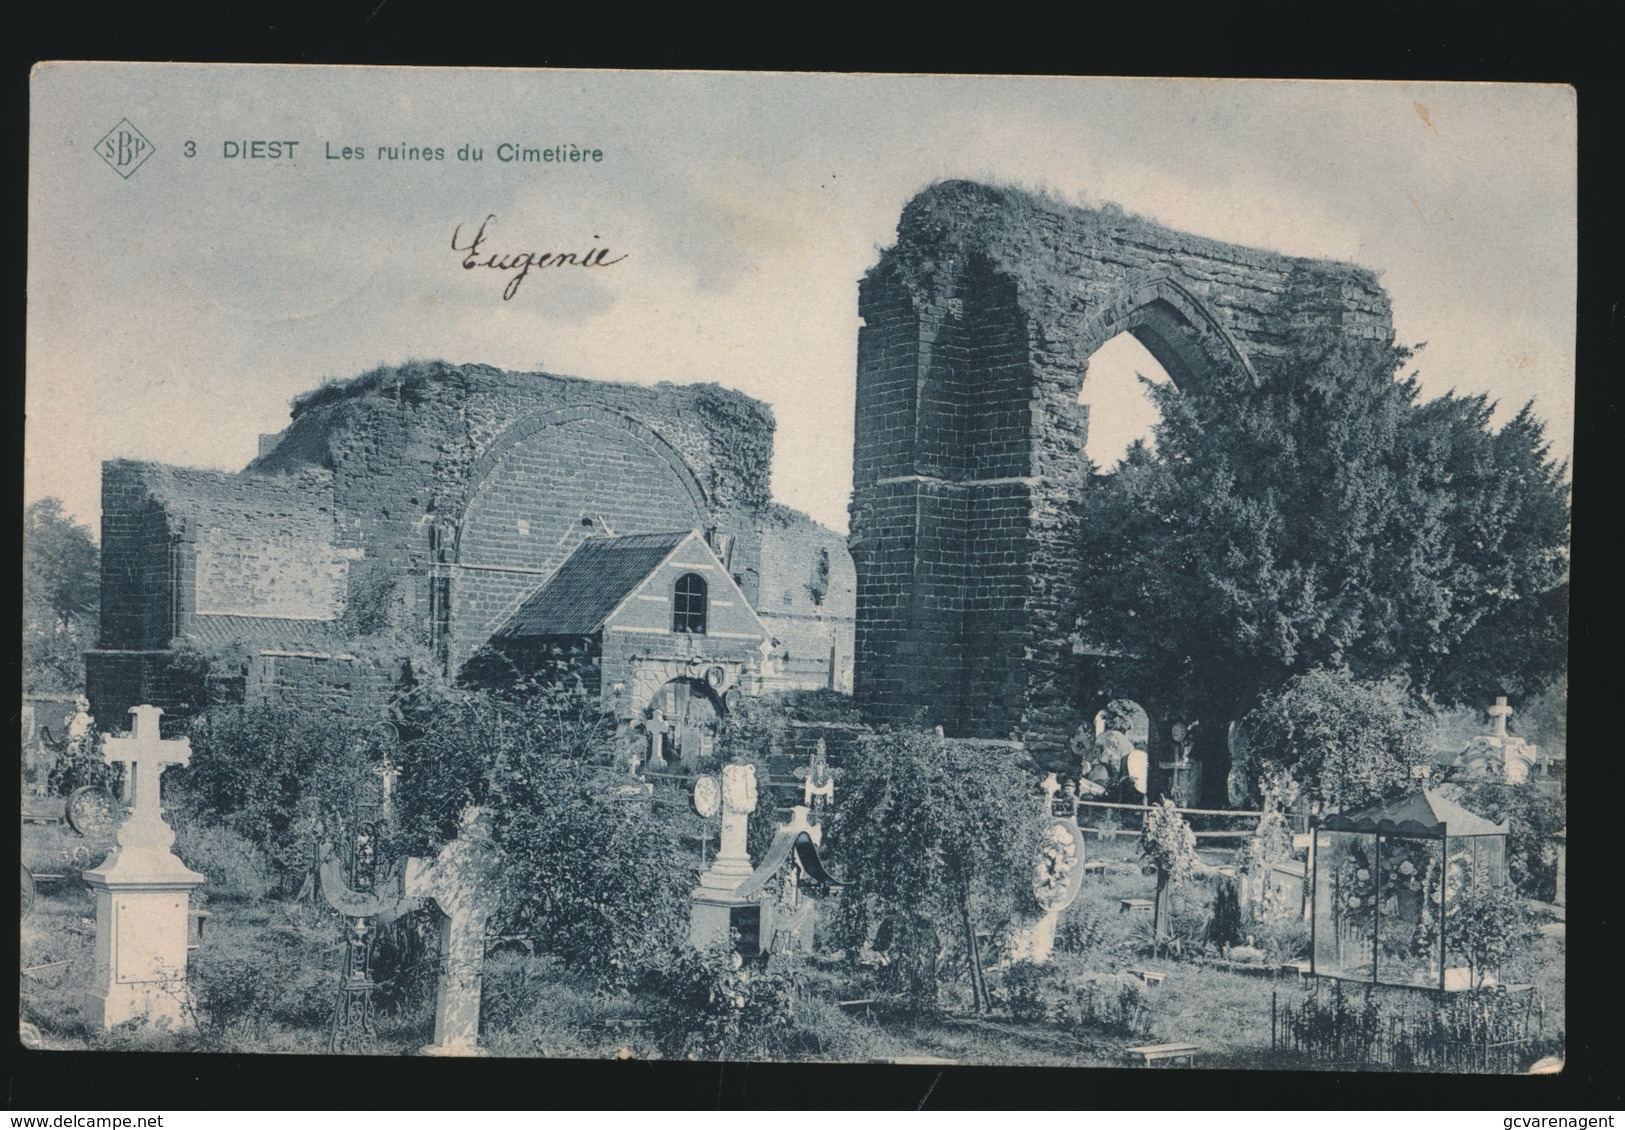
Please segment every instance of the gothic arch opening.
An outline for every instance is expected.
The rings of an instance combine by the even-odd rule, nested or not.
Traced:
[[[658,770],[675,764],[692,771],[715,755],[722,717],[727,713],[726,704],[701,680],[679,676],[663,685],[648,705],[639,726],[646,734],[649,742],[648,759],[650,766]]]
[[[1153,429],[1161,417],[1144,382],[1171,384],[1171,375],[1132,331],[1124,330],[1105,342],[1089,358],[1077,402],[1084,409],[1086,426],[1084,450],[1097,472],[1115,470],[1135,441],[1154,448]]]

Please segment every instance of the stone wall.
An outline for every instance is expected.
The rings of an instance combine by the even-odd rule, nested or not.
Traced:
[[[771,691],[797,688],[810,689],[827,686],[850,694],[856,589],[856,576],[844,538],[801,514],[777,506],[760,524],[760,594],[756,606],[760,619],[775,641],[772,672],[764,677],[764,688]]]
[[[1389,298],[1368,269],[1229,245],[1165,228],[1116,210],[1073,207],[1027,193],[966,182],[943,182],[905,206],[896,241],[861,281],[851,546],[857,570],[856,695],[879,719],[941,723],[950,736],[1017,739],[1038,752],[1058,750],[1096,704],[1080,709],[1081,664],[1070,641],[1079,614],[1073,574],[1088,421],[1078,399],[1091,354],[1121,331],[1135,334],[1182,388],[1201,381],[1239,388],[1271,378],[1294,329],[1310,323],[1387,341],[1392,333]]]
[[[319,472],[272,479],[121,460],[103,465],[102,647],[161,648],[188,631],[188,618],[198,615],[248,615],[297,620],[335,620],[343,610],[349,561],[359,555],[357,548],[338,545],[330,477]]]
[[[223,473],[117,460],[104,465],[102,635],[90,661],[93,710],[122,716],[130,693],[161,690],[155,675],[182,646],[244,662],[247,654],[281,656],[259,676],[244,672],[245,695],[259,685],[283,697],[331,703],[350,695],[364,712],[408,654],[432,656],[452,674],[588,534],[715,529],[731,537],[730,570],[753,602],[767,577],[775,592],[794,585],[772,577],[780,566],[811,575],[820,549],[835,556],[837,574],[851,575],[840,537],[772,504],[768,494],[774,423],[766,405],[714,385],[641,387],[471,365],[413,363],[330,384],[296,401],[288,429],[261,442],[259,455],[242,473]],[[803,562],[775,549],[775,566],[763,570],[763,526],[801,529]]]

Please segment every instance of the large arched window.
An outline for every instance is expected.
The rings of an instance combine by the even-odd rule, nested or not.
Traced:
[[[673,610],[673,632],[703,634],[706,630],[707,604],[707,585],[702,577],[694,573],[686,573],[677,580],[674,591]]]

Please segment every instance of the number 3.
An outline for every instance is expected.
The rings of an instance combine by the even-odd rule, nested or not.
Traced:
[[[196,151],[196,146],[195,141],[189,140],[184,143],[184,155],[188,158],[195,157]]]

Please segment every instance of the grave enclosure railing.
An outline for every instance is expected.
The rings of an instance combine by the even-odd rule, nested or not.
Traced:
[[[1177,812],[1190,824],[1199,842],[1206,840],[1216,847],[1236,846],[1251,836],[1264,813],[1259,810],[1219,810],[1178,807]],[[1082,832],[1096,835],[1137,834],[1142,829],[1146,814],[1153,806],[1145,803],[1133,804],[1079,799],[1076,803],[1076,819]],[[1307,814],[1285,813],[1293,835],[1307,835],[1309,819]],[[1060,815],[1067,802],[1057,801],[1056,810]]]
[[[1271,995],[1271,1052],[1325,1065],[1374,1066],[1404,1071],[1509,1074],[1521,1072],[1543,1052],[1544,1007],[1534,989],[1512,992],[1490,989],[1446,995],[1426,991],[1396,990],[1410,999],[1349,989],[1334,981],[1327,993],[1316,992],[1295,1004],[1281,1002],[1278,990]]]

